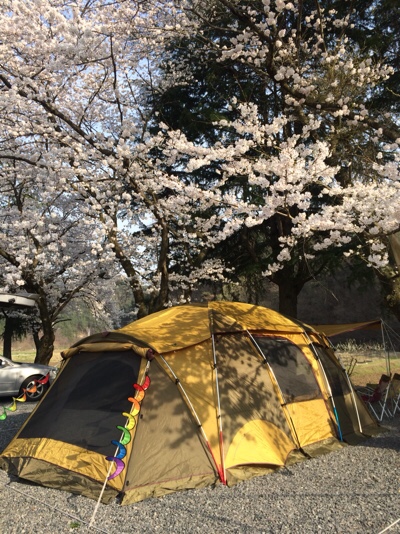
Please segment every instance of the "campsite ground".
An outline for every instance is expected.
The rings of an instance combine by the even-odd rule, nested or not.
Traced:
[[[400,413],[394,419],[384,420],[386,431],[355,446],[346,446],[334,452],[293,465],[288,468],[229,487],[219,485],[202,489],[185,491],[124,506],[113,503],[96,507],[96,501],[63,491],[36,486],[9,476],[0,469],[0,496],[2,507],[0,518],[0,531],[6,534],[20,534],[34,530],[46,534],[88,533],[119,534],[191,534],[209,532],[227,534],[398,534],[400,530],[400,489],[398,476],[400,452]],[[0,452],[5,447],[29,415],[34,405],[25,403],[0,422]],[[0,407],[9,404],[9,399],[0,399]]]
[[[2,507],[0,518],[0,531],[9,534],[20,534],[35,529],[44,534],[82,532],[113,534],[157,533],[176,534],[211,532],[243,534],[370,534],[400,534],[400,489],[398,472],[400,468],[400,413],[393,418],[383,421],[383,433],[354,446],[346,446],[329,454],[308,460],[262,477],[258,477],[230,488],[223,486],[181,492],[123,507],[115,503],[96,506],[96,502],[81,496],[58,490],[40,487],[9,476],[0,469],[0,496]],[[386,353],[375,350],[361,350],[359,346],[357,350],[342,350],[338,352],[343,365],[350,371],[354,385],[374,384],[387,369]],[[7,418],[0,421],[0,452],[4,449],[24,422],[35,405],[31,403],[23,403],[13,412],[7,412]],[[400,354],[391,355],[391,372],[400,372]],[[14,354],[14,360],[33,360],[33,352],[22,351]],[[9,406],[11,399],[0,399],[0,408]],[[57,352],[52,364],[59,364],[60,358]]]

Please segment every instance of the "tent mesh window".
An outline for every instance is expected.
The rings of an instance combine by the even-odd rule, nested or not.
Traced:
[[[253,336],[256,342],[273,372],[286,403],[322,398],[322,394],[318,385],[311,366],[300,348],[289,340],[284,338]]]
[[[131,351],[115,352],[79,353],[71,358],[62,371],[62,380],[56,380],[47,395],[37,407],[36,416],[30,419],[19,435],[22,438],[49,438],[81,447],[105,455],[113,455],[116,447],[110,442],[118,437],[117,425],[125,426],[126,419],[121,412],[130,412],[132,405],[128,398],[134,394],[133,384],[137,382],[141,360],[140,356]]]
[[[348,383],[341,368],[335,362],[329,354],[329,352],[321,345],[313,344],[313,348],[318,357],[327,377],[331,390],[333,396],[343,396],[351,391]]]

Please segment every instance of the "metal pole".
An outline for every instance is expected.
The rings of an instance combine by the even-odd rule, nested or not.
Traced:
[[[388,344],[390,343],[386,342],[385,335],[385,324],[381,319],[381,326],[382,340],[383,344],[386,354],[386,367],[387,375],[391,377],[391,375],[390,352],[389,352]]]
[[[343,370],[345,374],[350,390],[352,398],[353,403],[355,408],[357,418],[359,427],[361,433],[363,433],[363,431],[360,418],[358,409],[354,392],[354,389],[351,383],[351,381],[345,368],[343,366]]]
[[[226,474],[224,454],[223,430],[222,425],[221,407],[219,387],[218,374],[216,355],[214,334],[212,334],[212,343],[213,357],[215,376],[215,380],[217,399],[217,416],[219,424],[219,438],[220,446],[221,462],[222,478],[221,482],[226,485]]]
[[[248,335],[256,347],[264,362],[267,365],[270,372],[274,379],[279,391],[282,401],[281,405],[285,410],[296,441],[300,450],[302,448],[295,426],[289,411],[287,405],[286,401],[278,381],[274,372],[272,368],[260,347],[251,333],[247,330]]]
[[[304,329],[303,333],[306,338],[309,342],[309,345],[314,353],[316,359],[322,371],[326,385],[327,385],[329,397],[331,401],[333,410],[338,428],[339,437],[340,441],[343,441],[343,437],[342,433],[339,419],[338,414],[334,400],[330,384],[329,382],[324,368],[317,352],[314,347],[312,342],[306,331]]]
[[[194,417],[207,446],[208,449],[216,467],[222,483],[222,478],[220,469],[212,451],[211,446],[203,427],[201,422],[196,412],[190,399],[182,385],[179,379],[171,367],[165,359],[160,353],[159,356],[160,358],[171,373],[174,379],[176,384],[180,389]]]
[[[360,418],[353,386],[351,382],[349,374],[347,371],[339,358],[337,358],[338,361],[342,369],[345,374],[346,379],[349,386],[357,418],[359,427],[361,433],[363,433],[363,431]],[[331,349],[332,350],[333,350],[333,346],[330,340],[328,339],[327,339],[330,345]],[[356,359],[353,368],[353,370],[357,362],[357,360]]]

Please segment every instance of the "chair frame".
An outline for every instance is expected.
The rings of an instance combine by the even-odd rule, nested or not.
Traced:
[[[391,403],[391,412],[393,418],[395,416],[396,412],[400,412],[400,374],[394,373],[391,379],[391,382],[389,395]]]
[[[364,402],[379,422],[382,422],[384,416],[390,418],[394,416],[388,405],[389,395],[392,383],[392,376],[382,375],[377,386],[374,388],[367,386],[363,388],[357,388],[357,391]]]

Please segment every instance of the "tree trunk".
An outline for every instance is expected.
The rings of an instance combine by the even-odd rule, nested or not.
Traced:
[[[36,354],[35,363],[39,363],[41,364],[48,365],[53,355],[54,349],[54,343],[55,339],[54,330],[45,328],[46,330],[40,338],[39,343],[39,349]]]
[[[277,285],[279,289],[279,312],[296,320],[298,312],[298,297],[305,284],[309,279],[308,273],[304,270],[302,262],[297,262],[296,266],[289,264],[285,266],[271,277],[271,281]]]
[[[169,297],[169,276],[168,263],[169,241],[168,225],[160,218],[158,222],[162,229],[158,264],[158,271],[161,277],[160,284],[160,290],[157,296],[151,304],[149,308],[150,313],[164,309]]]
[[[385,277],[385,273],[377,272],[377,276],[383,293],[384,294],[385,304],[389,311],[395,316],[398,321],[400,321],[400,276],[396,276],[389,273]]]
[[[138,308],[137,317],[139,319],[147,315],[148,315],[148,310],[145,302],[144,293],[137,273],[130,260],[125,254],[114,233],[110,233],[109,238],[113,245],[115,254],[128,278],[131,289],[135,300],[135,304]]]
[[[13,320],[11,319],[7,316],[5,316],[5,326],[3,336],[3,356],[9,359],[12,359],[12,347],[13,325]]]
[[[40,345],[39,331],[34,331],[33,334],[33,339],[36,351],[36,353],[38,353]]]
[[[279,286],[279,312],[283,314],[292,318],[297,318],[297,314],[298,296],[299,292],[294,284],[293,285],[289,279],[288,282],[281,283]]]
[[[42,335],[39,339],[39,345],[36,352],[35,363],[38,363],[48,365],[53,355],[54,347],[55,335],[52,317],[48,309],[45,296],[41,296],[37,303],[40,315]]]

